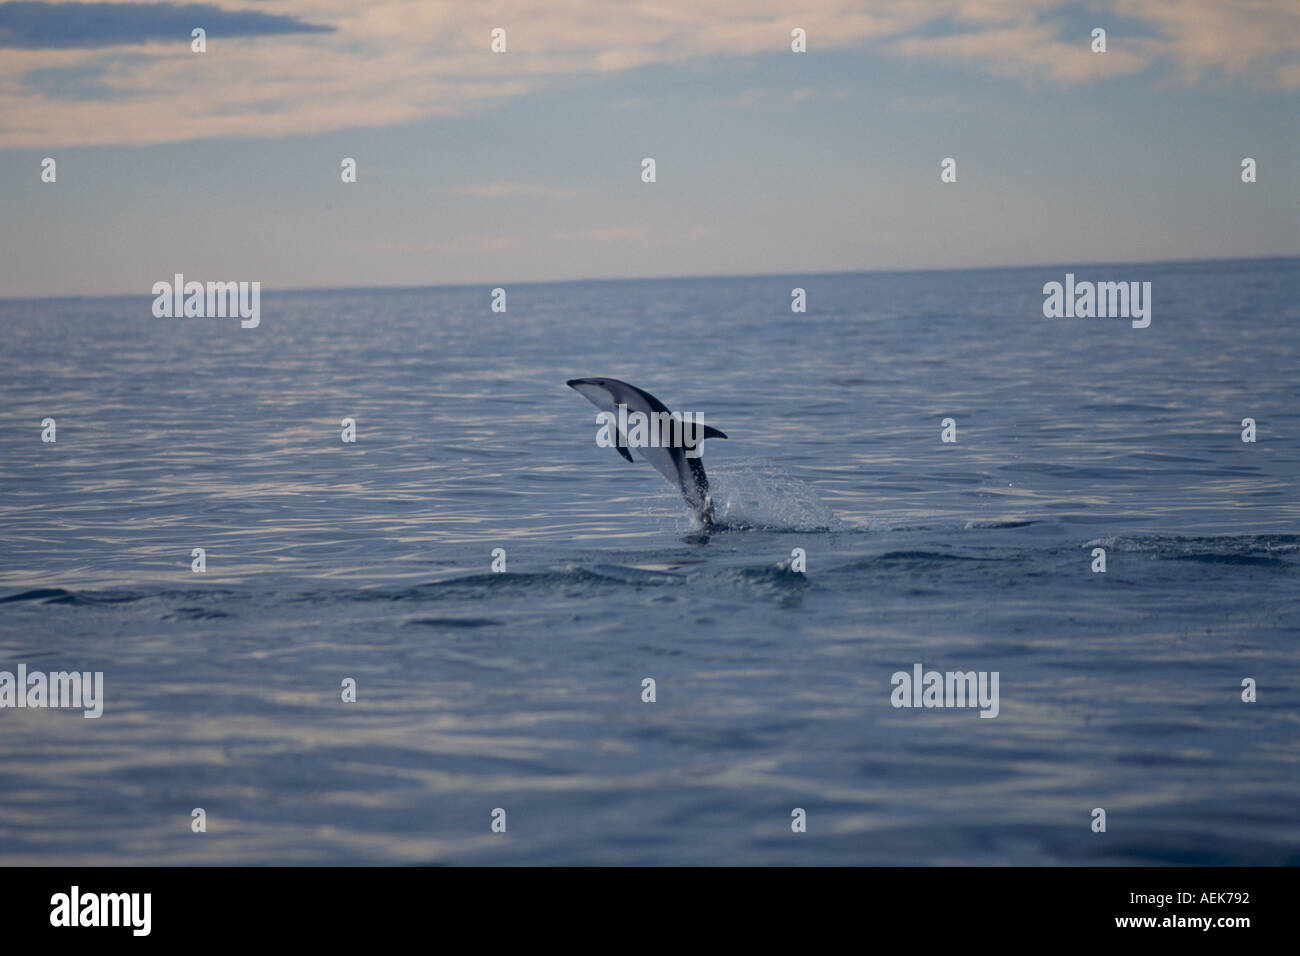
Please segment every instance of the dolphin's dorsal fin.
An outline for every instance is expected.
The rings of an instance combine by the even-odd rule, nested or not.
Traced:
[[[726,439],[727,435],[711,425],[705,425],[702,434],[702,438],[717,438]]]

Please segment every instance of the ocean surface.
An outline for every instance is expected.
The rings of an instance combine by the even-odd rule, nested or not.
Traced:
[[[938,272],[507,285],[507,313],[492,313],[490,287],[262,293],[260,328],[242,330],[237,319],[155,319],[150,297],[0,302],[0,669],[103,671],[103,717],[56,709],[0,709],[0,864],[1300,864],[1300,259]],[[580,375],[621,377],[728,433],[703,453],[723,527],[701,535],[678,494],[650,466],[596,445],[595,409],[563,383]],[[1151,327],[1119,319],[1044,319],[1042,286],[1072,272],[1081,280],[1152,282]],[[926,669],[999,673],[999,710],[893,707],[892,674]],[[807,289],[807,314],[790,312],[793,287]],[[357,442],[342,442],[342,418],[356,420]],[[1256,420],[1257,442],[1242,442],[1242,419]],[[44,418],[56,419],[56,443],[41,441]],[[206,572],[191,570],[193,548],[206,549]],[[193,809],[206,811],[206,833],[191,832]],[[942,419],[956,422],[956,442],[941,442]]]

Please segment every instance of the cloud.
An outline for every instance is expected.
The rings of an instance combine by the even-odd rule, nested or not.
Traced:
[[[249,10],[227,10],[211,4],[42,2],[0,2],[0,48],[44,49],[95,48],[152,42],[178,43],[188,47],[192,29],[200,27],[213,36],[232,37],[266,36],[283,34],[332,32],[334,27],[307,23],[288,15],[270,14]]]
[[[774,87],[752,88],[726,98],[713,101],[713,105],[719,108],[730,109],[751,109],[757,106],[770,107],[794,107],[804,103],[819,101],[841,101],[854,96],[857,91],[848,88],[816,87],[800,86],[802,87]]]
[[[1240,0],[1234,4],[1218,0],[1146,0],[1140,14],[1157,32],[1160,39],[1153,44],[1156,53],[1172,63],[1185,82],[1194,83],[1209,76],[1236,77],[1255,75],[1270,79],[1273,84],[1284,89],[1300,89],[1300,4],[1290,0]]]
[[[959,26],[945,35],[910,35],[894,39],[888,48],[906,57],[954,63],[1027,83],[1045,81],[1065,86],[1162,67],[1169,68],[1188,85],[1214,78],[1252,79],[1264,86],[1287,90],[1300,88],[1300,4],[1293,0],[1114,0],[1110,14],[1091,13],[1087,30],[1069,29],[1050,17],[1069,9],[1069,5],[1055,0],[1019,0],[1007,3],[973,2],[959,4],[953,22]],[[1107,28],[1108,52],[1094,55],[1089,48],[1091,27]]]
[[[459,4],[406,0],[296,0],[276,5],[293,13],[265,14],[248,0],[227,0],[223,5],[0,3],[0,33],[10,45],[0,57],[0,148],[153,143],[236,136],[286,136],[403,123],[476,111],[532,92],[556,81],[572,84],[652,64],[722,69],[762,54],[789,54],[790,31],[797,26],[807,30],[809,57],[831,50],[865,50],[881,56],[946,64],[1037,88],[1041,84],[1070,85],[1147,71],[1182,82],[1237,81],[1286,89],[1300,88],[1300,4],[1292,0],[1130,0],[1095,18],[1109,29],[1109,53],[1091,54],[1087,29],[1060,20],[1078,8],[1058,0],[877,0],[869,5],[835,0],[716,0],[704,6],[695,0],[521,0]],[[191,53],[187,37],[195,24],[208,30],[207,53]],[[836,95],[802,81],[789,91],[790,98]],[[507,29],[507,53],[490,53],[490,30]]]
[[[610,226],[584,229],[581,234],[583,238],[602,243],[625,242],[636,242],[643,241],[648,235],[647,230],[641,227],[633,226]]]
[[[520,182],[493,182],[488,183],[446,187],[440,191],[457,195],[488,199],[498,199],[534,196],[553,198],[569,198],[582,195],[584,190],[568,187],[558,187]]]
[[[386,254],[426,256],[453,253],[477,255],[496,255],[517,252],[528,244],[517,237],[486,235],[459,235],[452,239],[402,242],[398,241],[346,240],[349,248],[376,251]]]
[[[1110,49],[1104,54],[1092,53],[1089,43],[1090,36],[1085,34],[1066,41],[1059,38],[1062,31],[1056,26],[1031,20],[948,36],[903,38],[891,45],[893,50],[907,57],[924,57],[977,67],[994,75],[1032,82],[1039,80],[1065,85],[1135,73],[1150,65],[1146,57],[1127,49]]]
[[[105,84],[104,79],[109,66],[105,62],[82,66],[55,66],[33,69],[23,76],[25,85],[40,87],[48,98],[69,100],[87,100],[110,99],[122,95]]]

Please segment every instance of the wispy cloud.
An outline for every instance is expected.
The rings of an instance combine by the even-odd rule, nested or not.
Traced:
[[[495,182],[445,187],[439,191],[451,194],[486,199],[505,199],[523,197],[572,198],[583,194],[583,190],[571,187],[562,187],[520,182],[503,182]]]
[[[1015,78],[1030,84],[1040,81],[1066,85],[1134,73],[1150,68],[1171,69],[1181,82],[1192,84],[1215,78],[1252,78],[1261,85],[1290,90],[1300,86],[1300,3],[1289,0],[1138,0],[1112,3],[1109,13],[1094,13],[1090,26],[1107,28],[1108,46],[1105,55],[1091,53],[1088,33],[1070,32],[1056,17],[1067,5],[1047,0],[1025,0],[1003,4],[960,4],[959,28],[941,35],[907,36],[892,40],[889,48],[905,56],[958,63],[999,76]]]
[[[647,238],[648,232],[645,228],[634,226],[613,226],[607,227],[590,228],[582,231],[581,237],[601,243],[612,242],[640,242]]]
[[[1141,17],[1159,34],[1152,51],[1172,64],[1184,81],[1191,83],[1216,75],[1227,77],[1258,76],[1284,89],[1300,89],[1300,4],[1290,0],[1248,0],[1228,4],[1221,0],[1147,0],[1141,7]]]
[[[1010,24],[987,27],[950,35],[903,38],[894,42],[890,48],[906,57],[921,57],[971,66],[998,76],[1008,77],[1028,82],[1043,81],[1066,85],[1135,73],[1151,65],[1145,56],[1119,45],[1103,54],[1092,53],[1085,35],[1063,40],[1060,26],[1030,19]]]
[[[729,109],[750,109],[757,106],[772,107],[792,107],[805,103],[816,101],[840,101],[854,96],[856,91],[846,88],[824,88],[803,86],[792,88],[768,87],[748,89],[727,98],[715,101],[717,107]]]
[[[265,36],[298,33],[326,33],[334,31],[332,26],[304,22],[291,15],[270,14],[255,10],[230,10],[211,4],[40,2],[0,2],[0,48],[21,48],[28,49],[95,48],[152,42],[187,42],[193,28],[200,27],[216,36],[227,37]]]
[[[0,3],[0,142],[0,148],[96,144],[141,144],[227,136],[280,136],[403,123],[475,110],[530,93],[561,77],[566,83],[652,64],[703,64],[789,51],[791,28],[806,29],[809,53],[856,48],[910,60],[950,64],[1023,83],[1069,85],[1153,69],[1156,82],[1242,81],[1286,89],[1300,88],[1300,5],[1293,0],[1137,0],[1116,4],[1096,19],[1111,32],[1105,56],[1088,52],[1088,37],[1062,19],[1078,8],[1058,0],[879,0],[868,5],[832,0],[808,0],[792,7],[787,0],[634,0],[616,5],[592,0],[520,0],[474,4],[435,4],[420,0],[301,0],[277,4],[274,15],[249,0],[221,4],[117,3]],[[209,31],[207,53],[190,52],[190,30],[197,25]],[[490,30],[507,29],[508,53],[489,52]],[[790,97],[822,95],[800,83]]]
[[[492,255],[516,252],[526,243],[517,237],[486,235],[460,235],[450,239],[419,241],[366,240],[352,239],[347,240],[348,248],[369,250],[385,254],[427,256],[454,252],[478,255]]]

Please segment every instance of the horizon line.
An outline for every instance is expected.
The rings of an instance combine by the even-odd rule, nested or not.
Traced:
[[[496,287],[542,286],[607,282],[659,282],[693,280],[723,280],[804,277],[834,277],[860,275],[1005,271],[1027,269],[1161,266],[1182,264],[1281,261],[1300,261],[1300,254],[1123,261],[1058,262],[964,267],[919,267],[895,269],[859,269],[799,272],[738,273],[709,273],[674,275],[596,277],[498,282],[470,282],[386,285],[350,285],[298,287],[269,290],[276,295],[295,295],[327,292],[410,291]],[[152,297],[152,292],[135,293],[95,293],[52,295],[0,296],[0,303],[78,300],[83,299],[124,299]],[[210,281],[242,281],[226,279]]]

